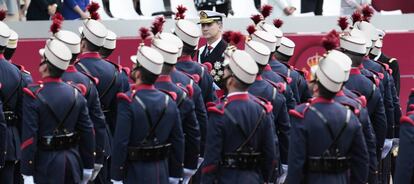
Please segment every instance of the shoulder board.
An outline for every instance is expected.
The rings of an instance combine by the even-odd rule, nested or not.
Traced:
[[[414,122],[410,117],[406,116],[402,116],[400,120],[400,122],[401,124],[406,123],[410,123],[408,124],[414,125]]]
[[[81,72],[81,73],[88,77],[95,85],[98,85],[99,83],[99,79],[95,77],[94,77],[86,72],[82,71]]]
[[[87,92],[87,89],[85,85],[79,83],[65,82],[68,84],[81,92],[81,93],[84,97]]]
[[[256,102],[263,107],[266,111],[268,113],[272,112],[273,107],[271,103],[265,99],[261,97],[256,96],[258,97],[254,98],[255,103]]]
[[[393,71],[390,67],[387,71],[390,75],[392,75]]]
[[[379,72],[377,72],[373,70],[368,69],[369,71],[373,73],[374,77],[378,77],[381,81],[384,77],[384,74]]]
[[[371,72],[370,74],[372,75],[365,74],[364,76],[366,77],[378,87],[380,83],[379,79],[377,77],[374,73]]]
[[[389,65],[385,63],[380,62],[376,62],[378,63],[382,66],[383,66],[384,69],[387,70],[389,69]]]
[[[184,87],[181,85],[177,85],[179,84],[175,85],[182,90],[182,91],[188,95],[188,97],[192,98],[190,97],[193,97],[189,95],[188,89]]]
[[[294,109],[289,110],[288,114],[297,118],[303,119],[304,117],[305,112],[306,112],[309,107],[310,103],[304,103],[306,104],[301,104],[299,105]]]
[[[397,61],[397,59],[396,58],[392,58],[387,62],[391,63],[395,61]]]
[[[15,64],[13,63],[21,72],[26,74],[31,75],[31,73],[29,71],[25,70],[24,66],[22,65]]]
[[[211,72],[212,68],[213,68],[211,63],[207,62],[206,62],[202,64],[204,68],[205,67],[209,73]]]
[[[162,89],[158,89],[162,92],[163,92],[169,96],[175,101],[176,101],[177,97],[177,93],[170,91],[169,91]]]
[[[346,107],[347,107],[353,112],[354,112],[355,115],[359,116],[360,112],[360,109],[358,108],[361,108],[353,104],[349,103],[339,103],[341,104]]]
[[[107,59],[104,59],[105,61],[113,65],[114,67],[115,65],[115,67],[119,73],[121,73],[123,68],[121,65],[117,64],[114,63]]]
[[[365,108],[367,104],[367,102],[366,97],[359,92],[354,90],[349,90],[352,92],[356,95],[358,96],[356,100],[361,104],[362,108]],[[355,99],[355,98],[350,97],[350,98]]]
[[[213,102],[207,102],[206,105],[207,109],[209,107],[216,106],[217,104]]]
[[[186,87],[189,97],[192,97],[194,93],[194,90],[191,84],[187,84],[189,85],[186,85]]]
[[[207,110],[209,112],[216,113],[222,115],[224,115],[224,109],[221,108],[216,106],[210,106],[212,107],[208,107]]]
[[[281,82],[275,83],[273,81],[266,79],[265,80],[269,83],[273,86],[273,87],[277,89],[279,93],[284,93],[286,89],[286,88],[285,84]]]
[[[307,74],[308,76],[308,71],[301,70],[296,68],[293,69],[296,71],[301,75],[306,78]]]
[[[23,88],[23,92],[28,95],[35,99],[37,94],[43,87],[43,85],[41,84],[32,84],[27,87]]]
[[[119,92],[121,93],[117,93],[117,99],[125,100],[129,102],[132,102],[132,99],[125,93]]]
[[[125,75],[129,76],[131,71],[130,68],[126,67],[122,67],[122,70],[127,74]]]
[[[276,72],[274,72],[280,76],[289,84],[292,82],[292,78],[290,77],[288,77],[282,74],[283,73]]]
[[[193,80],[197,83],[200,81],[200,76],[197,74],[190,74],[186,72],[182,71],[181,72]]]

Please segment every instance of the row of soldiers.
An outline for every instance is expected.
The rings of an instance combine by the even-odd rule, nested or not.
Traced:
[[[22,175],[24,183],[178,183],[330,183],[388,183],[395,155],[390,153],[398,137],[398,129],[401,113],[398,96],[399,90],[398,66],[396,59],[389,59],[381,52],[383,32],[379,32],[370,22],[359,20],[352,26],[346,26],[340,34],[332,32],[326,36],[324,43],[327,53],[313,63],[308,79],[305,72],[294,68],[288,63],[295,50],[295,43],[286,37],[277,26],[267,23],[262,16],[249,30],[249,39],[245,42],[243,51],[237,48],[245,37],[235,31],[222,34],[224,15],[211,11],[200,11],[200,26],[184,19],[182,6],[173,33],[162,32],[163,18],[156,18],[152,27],[151,45],[139,44],[136,55],[131,56],[132,68],[126,68],[105,60],[116,47],[116,35],[105,27],[100,21],[91,19],[84,21],[79,34],[61,29],[62,18],[54,17],[52,27],[53,36],[39,52],[42,59],[38,67],[43,81],[33,84],[29,73],[23,67],[10,62],[17,36],[5,23],[0,22],[1,90],[2,112],[0,134],[0,180],[4,183],[19,183]],[[393,180],[397,183],[409,183],[412,177],[411,138],[414,116],[402,116],[400,151]],[[148,29],[140,28],[140,38],[145,41],[151,34]],[[197,50],[200,36],[206,37],[207,43]],[[392,73],[387,63],[395,67]]]

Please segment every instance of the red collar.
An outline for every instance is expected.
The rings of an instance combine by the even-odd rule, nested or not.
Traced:
[[[42,83],[59,82],[63,82],[61,78],[46,77],[42,79]]]
[[[335,95],[338,96],[345,96],[345,94],[343,90],[341,90]]]
[[[311,102],[311,104],[320,103],[332,103],[335,101],[332,99],[328,99],[321,97],[318,97],[314,98]]]
[[[350,75],[357,75],[361,74],[361,72],[359,68],[351,68]]]
[[[269,64],[267,64],[263,70],[266,71],[272,71],[272,70]]]
[[[69,65],[66,71],[67,72],[72,73],[77,72],[77,70],[75,66],[73,65]]]
[[[179,57],[177,61],[180,62],[185,62],[192,61],[192,57],[189,55],[184,55],[180,57]]]
[[[86,53],[82,53],[79,57],[79,59],[90,58],[102,59],[101,58],[101,57],[98,52],[84,52]]]
[[[5,59],[3,52],[1,55],[0,53],[0,59]]]
[[[172,82],[171,77],[168,75],[162,75],[158,76],[158,77],[156,81],[157,82]]]
[[[256,77],[256,81],[260,81],[263,80],[262,76],[258,74]]]
[[[141,84],[139,85],[135,85],[131,88],[136,91],[145,90],[155,90],[155,89],[154,85],[145,84]]]
[[[271,60],[276,60],[276,59],[275,55],[272,55],[271,58]]]
[[[233,101],[239,100],[246,101],[249,99],[249,95],[247,94],[235,94],[237,95],[233,95],[229,97],[228,97],[227,101],[228,99],[227,103],[229,103]]]

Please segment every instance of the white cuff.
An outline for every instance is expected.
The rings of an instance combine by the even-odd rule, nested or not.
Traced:
[[[110,181],[114,184],[123,184],[123,182],[122,181],[112,180]]]
[[[34,180],[33,176],[29,176],[25,175],[22,174],[24,180],[24,184],[34,184]]]
[[[169,184],[178,184],[179,183],[181,178],[169,177]]]

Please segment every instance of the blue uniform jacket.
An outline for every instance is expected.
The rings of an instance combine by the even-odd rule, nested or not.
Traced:
[[[184,168],[192,169],[193,170],[197,168],[197,164],[200,151],[200,140],[201,138],[199,125],[195,113],[195,109],[194,104],[192,100],[192,96],[188,96],[188,92],[185,88],[181,88],[172,83],[171,77],[168,75],[160,75],[155,83],[155,87],[160,90],[171,93],[175,96],[175,101],[178,107],[180,114],[182,125],[183,132],[185,136],[185,147],[184,164]]]
[[[44,78],[42,84],[34,85],[23,89],[24,92],[22,136],[23,141],[21,145],[22,154],[21,167],[21,173],[25,175],[30,175],[34,176],[35,183],[63,183],[65,180],[65,173],[69,170],[72,174],[74,182],[80,182],[82,175],[82,169],[92,169],[94,166],[95,139],[93,131],[93,125],[89,117],[86,100],[82,95],[80,90],[70,85],[65,83],[59,78]],[[68,132],[77,132],[80,138],[79,146],[64,150],[54,151],[46,151],[38,147],[38,142],[41,137],[46,136],[53,136],[57,126],[63,121],[62,129]],[[41,102],[40,98],[44,99]],[[64,117],[67,117],[65,121]]]
[[[111,167],[111,176],[113,180],[123,180],[124,183],[157,183],[168,184],[168,177],[182,177],[183,168],[184,146],[184,140],[180,116],[177,106],[173,99],[168,95],[158,90],[152,85],[141,84],[133,87],[131,91],[118,94],[118,111],[117,122],[113,142],[113,147]],[[130,146],[135,147],[140,146],[141,141],[146,137],[148,132],[151,128],[148,121],[145,111],[139,101],[139,100],[144,104],[151,117],[158,117],[165,106],[165,102],[167,99],[167,104],[165,113],[155,131],[155,135],[160,144],[172,143],[172,147],[171,151],[170,164],[168,164],[168,159],[150,162],[148,161],[130,161],[127,157],[127,148]],[[157,118],[151,118],[154,125]]]
[[[4,117],[3,113],[0,113],[0,166],[3,167],[5,163],[5,158],[6,156],[5,151],[6,153],[7,139],[7,126]],[[1,101],[0,102],[0,112],[3,112],[3,105]],[[1,88],[1,83],[0,85],[0,90]]]
[[[369,167],[368,160],[368,153],[360,123],[356,117],[345,107],[340,104],[330,100],[319,97],[314,99],[309,103],[298,105],[295,110],[290,110],[291,119],[292,125],[289,149],[289,158],[288,162],[289,166],[287,179],[287,183],[292,184],[306,183],[311,184],[343,183],[362,184],[367,182],[368,172]],[[351,164],[350,171],[336,174],[327,173],[308,172],[306,168],[306,161],[310,155],[320,157],[333,141],[327,127],[323,122],[318,114],[311,108],[314,108],[322,114],[333,131],[334,136],[338,134],[345,122],[349,112],[350,118],[348,124],[337,143],[341,156],[349,156]]]
[[[400,123],[400,134],[399,132],[400,140],[399,145],[398,156],[396,162],[396,166],[394,177],[393,176],[394,183],[403,184],[412,184],[414,181],[414,167],[413,169],[414,161],[414,156],[413,158],[414,150],[414,144],[413,140],[414,130],[414,110],[406,114],[408,115],[402,117]]]
[[[102,164],[104,160],[104,156],[109,156],[111,149],[110,143],[111,145],[112,136],[109,129],[106,125],[105,117],[102,111],[101,106],[99,99],[98,91],[96,90],[95,83],[96,80],[92,77],[87,75],[80,72],[71,64],[66,71],[62,76],[62,80],[70,83],[77,84],[81,86],[86,90],[84,95],[87,101],[88,110],[91,121],[93,122],[96,140],[96,155],[95,162],[101,164]]]
[[[251,170],[242,170],[225,168],[221,168],[219,163],[222,158],[222,154],[227,153],[232,153],[245,141],[247,136],[252,132],[260,115],[265,112],[270,113],[272,109],[270,102],[263,102],[252,96],[245,93],[232,95],[228,97],[223,104],[218,104],[208,108],[209,116],[205,157],[202,167],[202,183],[208,184],[212,183],[216,180],[220,183],[237,183],[246,184],[261,183],[269,181],[272,173],[277,163],[277,148],[275,144],[278,138],[274,134],[274,129],[271,114],[267,114],[259,126],[256,132],[251,140],[250,144],[256,152],[261,152],[264,159],[261,169]],[[229,111],[235,119],[233,121],[230,116],[225,115],[224,111]],[[238,127],[235,123],[239,124],[243,131]]]

